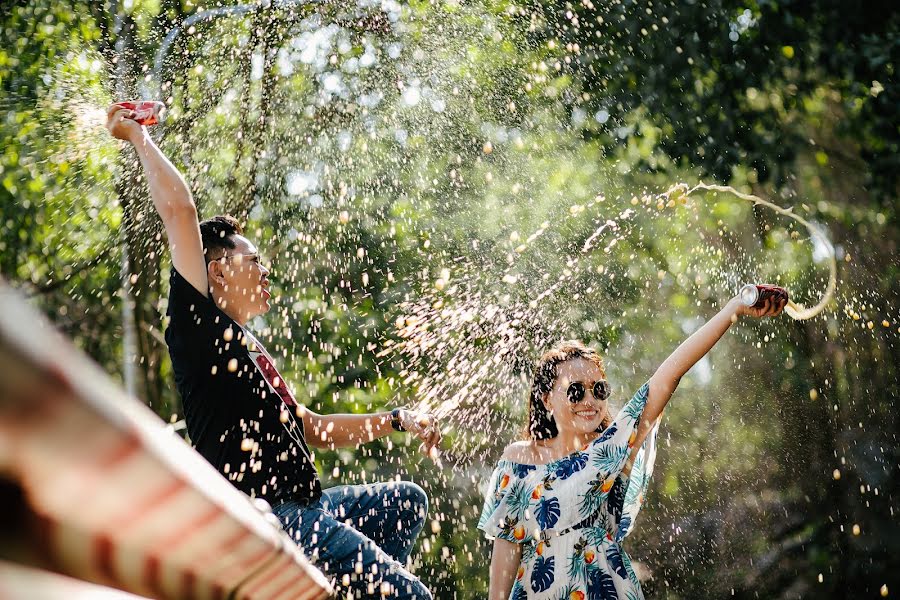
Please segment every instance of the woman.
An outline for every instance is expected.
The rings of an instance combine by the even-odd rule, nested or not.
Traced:
[[[613,419],[608,412],[610,389],[599,354],[579,342],[564,342],[542,356],[536,369],[530,397],[526,440],[508,445],[493,474],[479,526],[494,543],[490,571],[490,600],[525,599],[643,599],[640,585],[621,543],[631,530],[647,489],[655,457],[655,440],[661,415],[682,376],[703,357],[741,315],[760,317],[780,315],[787,301],[787,293],[781,288],[759,308],[745,306],[737,297],[675,350]]]

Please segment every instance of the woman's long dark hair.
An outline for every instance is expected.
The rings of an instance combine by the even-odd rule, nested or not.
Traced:
[[[536,364],[529,397],[528,420],[526,430],[522,433],[525,439],[540,440],[554,438],[559,434],[555,421],[544,406],[543,397],[551,391],[558,376],[558,366],[562,363],[575,358],[580,358],[590,361],[598,367],[605,378],[605,371],[601,356],[593,349],[576,340],[567,340],[559,343],[541,356]],[[608,410],[598,430],[603,431],[611,422],[611,417]]]

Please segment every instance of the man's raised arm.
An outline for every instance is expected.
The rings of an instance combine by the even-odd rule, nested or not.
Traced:
[[[131,110],[114,105],[108,111],[107,127],[113,136],[131,143],[135,148],[145,172],[154,205],[164,225],[172,254],[173,265],[183,277],[205,296],[209,296],[209,288],[196,207],[193,201],[190,190],[180,173],[162,153],[142,126],[130,118]]]

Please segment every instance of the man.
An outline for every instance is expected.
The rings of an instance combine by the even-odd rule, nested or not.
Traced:
[[[197,210],[185,181],[127,109],[114,105],[109,108],[107,126],[113,136],[133,145],[144,168],[153,203],[165,227],[172,255],[168,315],[170,319],[166,334],[176,382],[183,403],[189,434],[197,450],[241,491],[267,501],[293,539],[318,566],[354,597],[432,598],[427,589],[403,566],[424,523],[428,501],[420,486],[405,482],[359,486],[343,486],[322,491],[309,446],[324,448],[355,446],[399,430],[418,435],[428,452],[441,440],[435,419],[398,408],[389,413],[320,415],[297,404],[295,397],[277,370],[271,355],[246,327],[249,320],[269,311],[269,271],[261,261],[258,248],[242,234],[241,226],[231,217],[220,216],[198,223]]]

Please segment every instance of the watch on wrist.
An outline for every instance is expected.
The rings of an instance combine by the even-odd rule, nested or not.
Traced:
[[[391,420],[390,422],[393,429],[400,432],[405,432],[406,430],[403,426],[401,416],[401,411],[404,410],[402,407],[397,407],[390,412]]]

